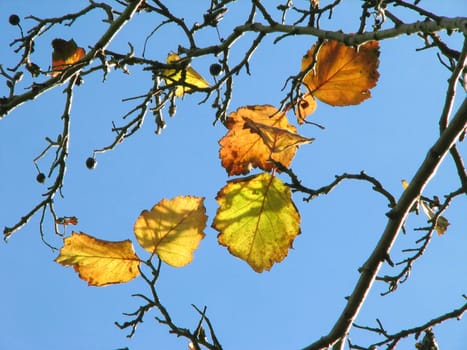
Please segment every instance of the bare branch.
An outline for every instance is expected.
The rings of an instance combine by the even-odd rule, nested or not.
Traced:
[[[301,192],[309,195],[303,200],[309,202],[316,197],[330,193],[335,188],[344,180],[361,180],[373,184],[373,190],[382,194],[389,202],[388,206],[391,208],[395,206],[396,201],[392,194],[384,188],[380,182],[375,178],[368,175],[363,171],[358,174],[349,174],[345,173],[341,175],[336,175],[333,182],[318,189],[311,189],[304,186],[293,171],[283,166],[281,163],[271,160],[276,166],[278,170],[287,174],[291,178],[292,182],[289,186],[294,192]]]
[[[387,214],[389,219],[386,227],[376,247],[368,259],[360,270],[361,275],[343,311],[334,326],[328,334],[309,346],[305,347],[306,350],[326,349],[333,345],[347,335],[367,296],[373,284],[382,265],[388,256],[401,228],[414,204],[450,149],[461,135],[467,122],[467,98],[466,98],[449,125],[431,148],[425,158],[411,182],[409,186],[403,193],[394,208]]]
[[[142,299],[145,303],[135,311],[130,313],[125,313],[126,316],[135,317],[129,321],[122,323],[115,322],[116,326],[122,329],[130,328],[130,332],[126,337],[132,337],[136,330],[137,324],[142,323],[145,315],[151,310],[155,308],[158,309],[162,317],[156,317],[156,319],[159,323],[167,325],[172,333],[180,337],[188,338],[198,349],[200,344],[210,350],[221,350],[222,348],[216,337],[211,324],[204,312],[195,307],[196,310],[201,313],[202,317],[201,321],[193,332],[185,328],[178,327],[173,321],[166,307],[161,302],[156,289],[156,285],[160,274],[161,264],[161,260],[158,260],[158,266],[154,266],[151,260],[144,263],[150,270],[150,277],[140,269],[140,272],[142,277],[150,289],[150,296],[139,294],[133,295]],[[200,336],[199,330],[200,326],[205,320],[210,330],[211,336],[213,343],[209,343],[205,336]]]
[[[53,207],[53,201],[56,194],[60,192],[63,186],[66,169],[66,161],[68,156],[70,128],[70,117],[73,93],[73,89],[79,76],[75,75],[70,81],[66,90],[66,100],[64,112],[62,116],[63,124],[63,130],[59,139],[57,142],[57,150],[55,159],[50,167],[49,176],[51,175],[56,168],[58,168],[57,175],[53,184],[44,195],[45,199],[38,204],[15,224],[11,227],[5,227],[3,231],[5,241],[9,239],[13,233],[17,231],[27,223],[41,208],[43,211],[40,228],[41,236],[44,237],[42,223],[44,218],[44,214],[47,208],[49,208],[52,214],[54,221],[57,219]],[[49,145],[45,151],[50,150]],[[45,243],[53,249],[47,242]],[[55,233],[58,233],[57,228]]]
[[[358,46],[372,40],[382,40],[390,38],[394,38],[403,35],[410,35],[418,32],[429,33],[434,33],[442,30],[459,31],[465,34],[467,33],[467,18],[463,17],[450,18],[442,17],[439,22],[429,21],[419,21],[409,24],[405,24],[389,29],[352,35],[339,32],[321,30],[313,27],[307,27],[278,24],[272,26],[264,25],[260,23],[246,24],[235,29],[240,32],[249,32],[247,31],[259,32],[267,34],[272,33],[287,33],[297,35],[308,35],[315,36],[321,39],[334,40],[341,42],[349,46]]]
[[[378,319],[379,328],[365,327],[353,324],[355,327],[377,333],[384,336],[386,338],[379,342],[374,343],[366,347],[363,347],[352,344],[349,349],[371,349],[385,345],[387,345],[387,349],[394,349],[400,340],[414,334],[417,339],[421,333],[432,329],[433,327],[451,319],[460,319],[467,310],[467,302],[462,306],[449,312],[434,318],[419,326],[415,327],[395,333],[389,334],[382,326]]]

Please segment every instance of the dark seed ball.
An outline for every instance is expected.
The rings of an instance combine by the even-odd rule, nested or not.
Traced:
[[[222,70],[222,68],[220,64],[216,63],[210,65],[210,74],[214,76],[217,76],[221,74]]]
[[[9,23],[14,26],[18,25],[20,23],[20,19],[18,15],[14,14],[10,15],[9,19]]]
[[[94,169],[96,167],[97,163],[95,159],[95,158],[90,157],[86,159],[86,165],[88,169]]]
[[[42,173],[40,173],[36,176],[36,180],[37,182],[42,184],[43,183],[44,183],[46,178],[45,174],[41,172]]]

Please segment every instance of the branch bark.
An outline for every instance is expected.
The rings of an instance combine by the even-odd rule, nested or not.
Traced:
[[[401,339],[407,337],[411,335],[420,335],[424,331],[431,329],[431,328],[444,322],[451,319],[460,319],[467,310],[467,302],[458,308],[451,311],[445,314],[435,318],[419,326],[401,331],[393,334],[388,334],[382,327],[380,323],[379,328],[359,327],[357,328],[366,329],[378,333],[383,331],[386,339],[376,343],[374,343],[367,347],[362,347],[353,345],[349,348],[354,349],[363,349],[381,347],[379,346],[387,345],[387,349],[393,349]]]
[[[304,350],[310,350],[327,349],[346,337],[364,302],[382,265],[388,256],[402,226],[405,221],[410,210],[415,203],[434,174],[444,158],[456,141],[461,135],[467,123],[467,98],[465,98],[459,109],[449,125],[442,133],[436,142],[430,149],[419,169],[411,181],[409,186],[402,194],[396,205],[387,215],[389,219],[385,229],[376,247],[361,269],[361,275],[343,311],[328,335],[321,338],[317,341],[304,348]]]
[[[190,57],[196,57],[211,54],[218,54],[227,50],[242,36],[248,32],[258,32],[264,35],[275,33],[285,33],[274,41],[276,42],[290,35],[309,35],[324,39],[336,40],[350,46],[357,46],[372,40],[381,40],[419,32],[428,33],[434,33],[442,30],[463,32],[467,36],[467,17],[446,18],[441,16],[438,21],[429,20],[397,25],[394,28],[357,34],[348,34],[337,31],[329,31],[310,26],[287,25],[273,22],[268,25],[248,22],[233,29],[232,34],[223,40],[221,44],[198,48],[179,48],[180,52],[185,52]],[[69,78],[90,64],[99,52],[105,49],[120,30],[134,15],[144,0],[140,0],[131,2],[118,18],[114,21],[89,53],[79,62],[65,71],[64,73],[41,84],[37,84],[35,88],[23,94],[13,96],[0,106],[0,120],[11,111],[25,102],[34,99],[43,93],[66,82]]]
[[[408,35],[419,32],[430,33],[438,32],[442,30],[455,31],[459,31],[467,35],[467,17],[459,17],[451,18],[441,17],[439,22],[431,21],[418,21],[407,24],[402,24],[390,29],[361,33],[363,34],[348,34],[337,31],[329,31],[307,26],[300,26],[277,24],[268,26],[258,23],[247,24],[236,28],[236,30],[241,32],[254,31],[265,33],[286,33],[289,35],[308,35],[315,36],[321,39],[328,39],[342,42],[349,46],[357,46],[369,41],[378,40],[378,41],[390,38],[394,38],[405,34]]]

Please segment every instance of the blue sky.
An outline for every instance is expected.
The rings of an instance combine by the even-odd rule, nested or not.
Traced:
[[[329,331],[345,304],[344,297],[350,294],[358,277],[358,270],[374,247],[386,224],[387,202],[365,183],[346,182],[329,194],[306,204],[299,193],[293,197],[302,217],[302,230],[286,260],[260,275],[216,243],[217,233],[209,227],[217,207],[214,197],[229,178],[218,160],[218,141],[226,131],[220,124],[213,126],[214,114],[209,103],[198,105],[203,96],[187,96],[178,104],[176,117],[167,119],[167,127],[160,136],[154,134],[155,126],[149,114],[141,131],[110,152],[98,155],[96,169],[89,171],[84,163],[93,151],[112,142],[111,125],[135,105],[121,99],[145,93],[151,83],[149,74],[131,68],[132,75],[113,72],[103,84],[101,74],[86,77],[83,85],[75,89],[69,158],[63,199],[55,199],[58,213],[78,216],[80,225],[76,229],[106,240],[134,239],[133,224],[143,209],[149,209],[163,198],[185,195],[204,196],[209,218],[205,236],[192,264],[180,269],[163,266],[158,287],[160,298],[178,325],[193,329],[199,317],[191,305],[206,306],[224,349],[295,349],[308,345]],[[357,106],[336,109],[320,102],[312,120],[327,127],[324,131],[310,125],[299,128],[301,135],[317,138],[313,144],[300,147],[292,166],[307,187],[318,188],[331,182],[336,174],[368,172],[397,197],[402,193],[401,179],[410,180],[438,135],[438,119],[442,109],[449,72],[439,64],[435,50],[414,51],[424,45],[414,34],[382,42],[378,85],[372,91],[372,98]],[[168,329],[154,321],[157,311],[148,315],[131,340],[113,322],[127,320],[121,313],[134,311],[141,302],[130,295],[148,291],[141,278],[126,284],[101,288],[89,287],[71,270],[53,262],[57,254],[42,244],[39,232],[39,215],[5,244],[0,244],[0,277],[3,282],[0,294],[0,349],[42,349],[186,349],[187,341],[168,334]],[[397,292],[380,298],[387,285],[376,283],[356,322],[373,327],[378,317],[390,332],[410,328],[462,305],[467,285],[466,197],[458,197],[445,214],[451,224],[445,236],[434,238],[423,259],[417,262],[410,278]],[[0,225],[11,226],[40,200],[48,185],[38,185],[32,160],[45,148],[45,137],[55,138],[60,131],[65,98],[62,86],[22,106],[0,121],[0,197],[2,201]],[[251,77],[242,72],[235,82],[235,91],[230,111],[249,104],[279,104],[285,79],[299,70],[301,58],[316,40],[309,37],[286,38],[274,46],[270,37],[257,51],[251,61]],[[8,15],[51,17],[86,6],[86,2],[28,1],[0,2],[0,63],[9,68],[15,61],[9,44],[19,33],[8,22]],[[70,27],[59,27],[38,40],[33,60],[45,69],[50,63],[52,38],[73,39],[84,48],[96,41],[105,26],[96,14]],[[109,49],[126,50],[128,41],[134,42],[137,54],[141,54],[144,38],[157,25],[153,18],[143,14],[126,28]],[[449,321],[434,330],[442,349],[460,349],[467,341],[467,320]],[[448,156],[426,189],[425,196],[442,195],[459,188],[452,160]],[[346,2],[330,21],[323,19],[322,28],[354,32],[358,27],[358,2]],[[180,36],[167,28],[155,34],[148,43],[147,58],[164,60],[169,51],[176,50]],[[426,225],[426,217],[412,215],[407,222],[407,235],[401,235],[392,252],[394,262],[405,256],[400,250],[413,247],[420,234],[412,229]],[[456,0],[448,2],[422,1],[428,9],[446,16],[457,16],[467,13],[464,1]],[[173,8],[191,24],[209,2],[200,1]],[[245,11],[245,3],[236,2],[218,29],[223,36]],[[194,61],[193,66],[211,82],[208,69],[215,57]],[[351,334],[352,341],[364,345],[375,337],[357,330]],[[252,36],[242,37],[232,55],[233,60],[239,59]],[[200,38],[200,46],[217,40],[214,28]],[[47,229],[47,240],[58,247],[62,240]],[[459,35],[446,38],[458,51],[462,42]],[[51,157],[40,160],[39,165],[46,173]],[[413,348],[413,337],[401,343],[401,348]],[[466,94],[459,90],[456,107]],[[145,257],[145,251],[136,246],[138,255]],[[465,144],[458,145],[462,153],[467,151]],[[395,272],[385,266],[382,273]],[[22,20],[24,30],[31,24]],[[3,86],[0,95],[7,94]]]

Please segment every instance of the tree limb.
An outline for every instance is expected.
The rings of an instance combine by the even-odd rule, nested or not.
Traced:
[[[413,334],[417,337],[423,332],[450,319],[460,319],[467,310],[467,303],[464,303],[462,306],[440,316],[436,317],[429,321],[419,326],[408,329],[392,334],[387,333],[381,326],[379,321],[379,328],[364,327],[355,325],[357,328],[369,330],[370,331],[379,333],[384,335],[386,339],[376,343],[374,343],[367,347],[362,347],[354,345],[349,346],[352,349],[365,349],[377,347],[382,346],[387,344],[389,348],[395,348],[395,346],[401,339],[409,336]]]
[[[396,205],[387,215],[389,219],[385,229],[376,247],[361,269],[361,275],[343,311],[328,335],[305,347],[304,350],[311,350],[326,349],[332,346],[347,335],[363,304],[371,288],[382,265],[389,253],[411,209],[436,171],[443,159],[457,140],[461,135],[467,123],[467,98],[465,98],[462,104],[457,112],[451,122],[428,152],[425,159],[412,180],[409,186],[402,194]]]

